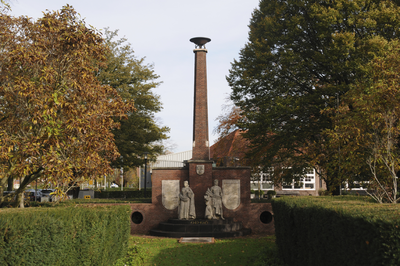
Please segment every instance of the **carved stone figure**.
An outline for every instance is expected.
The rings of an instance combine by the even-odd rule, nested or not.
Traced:
[[[178,215],[178,219],[184,220],[195,219],[196,217],[195,211],[194,194],[192,190],[189,186],[188,181],[184,181],[184,187],[183,187],[179,196]]]
[[[204,196],[206,206],[205,213],[205,218],[208,219],[213,219],[214,217],[214,213],[212,203],[212,194],[210,188],[208,188],[205,195]]]
[[[208,189],[204,197],[206,202],[206,206],[205,217],[208,219],[220,219],[224,220],[223,216],[222,201],[222,197],[223,195],[221,187],[218,186],[218,180],[214,180],[214,186]]]

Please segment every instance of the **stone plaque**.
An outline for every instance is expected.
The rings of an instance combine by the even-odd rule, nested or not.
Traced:
[[[215,241],[214,237],[181,237],[179,241],[179,243],[215,243]]]
[[[224,205],[227,209],[232,210],[236,209],[240,204],[240,180],[238,179],[226,179],[222,180],[222,187],[223,195],[222,200]]]
[[[169,210],[172,210],[178,207],[179,199],[179,180],[162,180],[162,203],[165,208]]]

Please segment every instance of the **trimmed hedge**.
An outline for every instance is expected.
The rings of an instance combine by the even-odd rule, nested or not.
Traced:
[[[326,266],[331,265],[400,265],[400,206],[390,204],[379,204],[352,200],[348,201],[335,197],[283,197],[272,201],[274,217],[276,240],[280,256],[288,265],[322,265]]]
[[[41,208],[11,209],[0,209],[0,265],[72,265],[113,265],[116,260],[124,256],[128,245],[128,240],[130,233],[130,222],[129,217],[130,207],[126,205],[112,206],[80,206],[71,207]]]
[[[117,191],[106,191],[102,190],[100,191],[95,191],[95,193],[94,197],[97,198],[128,198],[132,199],[137,198],[144,198],[144,190],[137,190]],[[152,193],[151,190],[147,190],[146,193],[146,198],[150,198],[152,197]]]

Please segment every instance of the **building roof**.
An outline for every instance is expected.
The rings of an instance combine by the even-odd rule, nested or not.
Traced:
[[[183,161],[185,160],[189,160],[192,156],[192,150],[188,150],[190,151],[187,151],[176,153],[166,155],[162,155],[157,157],[157,161],[151,164],[152,169],[153,168],[160,167],[183,167],[184,165]]]
[[[217,161],[226,158],[237,158],[241,160],[245,158],[246,153],[249,149],[249,142],[242,135],[243,131],[239,130],[235,130],[235,131],[226,136],[221,139],[216,143],[210,147],[210,157],[215,161]],[[223,164],[226,165],[226,162]],[[243,163],[240,164],[243,165]]]

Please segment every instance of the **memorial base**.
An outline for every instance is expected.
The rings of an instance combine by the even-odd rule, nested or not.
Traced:
[[[229,218],[225,220],[213,220],[201,219],[189,220],[169,219],[168,222],[160,223],[157,229],[150,230],[150,235],[155,236],[170,237],[174,238],[189,237],[213,237],[217,238],[234,237],[243,236],[251,234],[251,229],[243,228],[242,222],[235,222]]]

